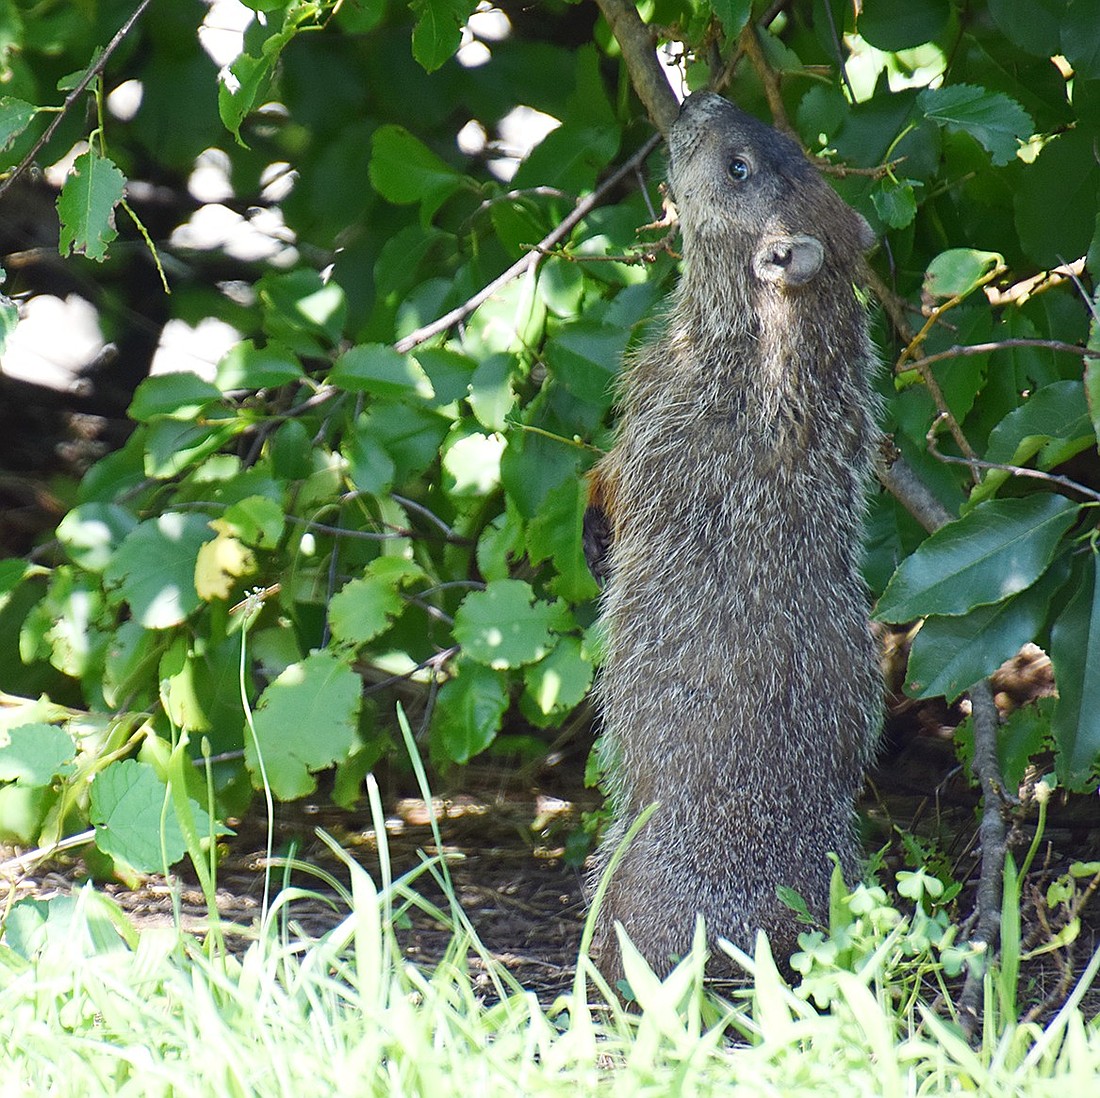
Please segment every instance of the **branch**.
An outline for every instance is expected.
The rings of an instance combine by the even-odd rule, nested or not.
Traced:
[[[125,38],[137,21],[149,6],[152,0],[141,0],[138,6],[104,49],[97,60],[91,65],[85,74],[69,94],[49,125],[16,168],[0,184],[0,198],[4,195],[14,182],[28,167],[51,138],[70,109],[88,87],[102,72],[111,56]]]
[[[650,118],[663,137],[678,116],[679,104],[657,57],[652,32],[643,22],[632,0],[595,0],[621,49],[632,83]]]
[[[930,534],[954,518],[888,440],[884,440],[882,453],[876,471],[877,477],[882,484]]]
[[[434,336],[449,329],[466,318],[503,287],[533,269],[542,257],[542,253],[564,239],[581,220],[602,201],[604,197],[639,166],[660,143],[660,134],[653,136],[591,194],[580,200],[568,215],[530,251],[499,276],[458,307],[397,341],[394,346],[399,353],[407,353]]]
[[[1027,467],[1011,464],[984,461],[974,457],[962,458],[942,453],[936,445],[937,428],[942,417],[938,417],[926,435],[929,452],[940,461],[945,463],[966,465],[972,469],[982,469],[1004,471],[1016,476],[1022,476],[1045,481],[1082,495],[1095,502],[1100,502],[1100,493],[1065,476]]]
[[[1003,871],[1006,848],[1006,826],[1002,810],[1004,783],[1000,772],[996,749],[998,717],[992,689],[988,680],[984,680],[969,690],[974,727],[974,750],[973,767],[982,791],[982,817],[979,830],[981,847],[981,865],[976,904],[977,926],[968,943],[985,951],[971,961],[959,1004],[962,1028],[969,1038],[974,1038],[980,1026],[985,973],[998,942],[1001,916]]]

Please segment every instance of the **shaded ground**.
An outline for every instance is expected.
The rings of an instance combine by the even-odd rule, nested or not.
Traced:
[[[566,842],[580,827],[582,812],[597,807],[599,797],[576,778],[552,776],[553,795],[535,788],[507,789],[486,775],[465,791],[436,799],[435,806],[449,871],[459,901],[489,955],[547,1003],[570,986],[585,913],[582,870],[566,862]],[[954,762],[954,749],[946,738],[923,734],[871,772],[863,805],[866,850],[882,852],[887,870],[919,862],[912,841],[905,851],[897,829],[911,830],[926,847],[927,857],[944,859],[951,876],[966,883],[958,901],[961,918],[969,911],[977,863],[975,794]],[[347,885],[348,871],[315,832],[318,827],[327,832],[380,882],[379,837],[371,825],[369,807],[350,813],[323,804],[276,805],[274,851],[320,868]],[[1077,860],[1100,857],[1100,816],[1092,799],[1079,798],[1053,810],[1036,871],[1025,890],[1024,949],[1036,948],[1057,931],[1060,914],[1044,904],[1047,886]],[[245,947],[262,909],[266,832],[260,803],[247,820],[239,822],[218,870],[218,908],[231,925],[231,941]],[[424,801],[393,794],[387,799],[384,844],[396,878],[438,854]],[[1056,1005],[1100,941],[1100,903],[1092,903],[1075,946],[1025,967],[1022,986],[1030,1001]],[[312,935],[334,926],[347,912],[333,890],[315,875],[295,869],[288,883],[319,895],[293,901],[290,917]],[[173,893],[163,879],[152,878],[140,889],[104,885],[141,927],[172,924]],[[440,959],[452,937],[449,929],[414,907],[397,935],[409,961],[429,965]],[[30,873],[16,883],[16,895],[65,892],[82,879],[77,860]],[[192,880],[177,885],[184,926],[201,933],[206,917],[202,894]],[[413,888],[446,911],[447,901],[429,872],[422,872]],[[1027,824],[1017,828],[1015,847],[1025,850],[1031,836]],[[486,967],[474,952],[469,963],[475,978]],[[284,880],[284,870],[274,871],[274,888]]]

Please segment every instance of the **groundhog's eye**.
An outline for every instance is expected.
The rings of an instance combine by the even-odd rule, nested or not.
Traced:
[[[732,180],[739,182],[746,180],[750,174],[750,167],[747,161],[743,158],[739,156],[733,156],[729,162],[727,170]]]

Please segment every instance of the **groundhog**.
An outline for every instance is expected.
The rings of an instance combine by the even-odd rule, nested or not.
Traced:
[[[602,580],[608,650],[597,689],[615,820],[597,856],[595,882],[631,821],[653,801],[660,806],[630,847],[612,879],[597,927],[597,959],[612,981],[623,975],[613,925],[617,920],[661,976],[690,946],[697,913],[704,915],[716,976],[734,971],[713,944],[724,937],[751,953],[757,929],[766,930],[777,955],[796,948],[798,925],[776,888],[793,887],[820,919],[826,917],[833,852],[851,881],[860,870],[853,807],[880,728],[881,686],[860,571],[861,528],[877,436],[871,378],[874,360],[856,282],[873,235],[865,219],[839,199],[793,141],[710,92],[688,97],[669,135],[670,184],[681,226],[685,266],[662,334],[626,364],[621,381],[617,442],[591,473],[585,544],[594,574]]]

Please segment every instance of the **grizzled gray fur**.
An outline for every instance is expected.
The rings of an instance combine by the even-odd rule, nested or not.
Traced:
[[[682,230],[685,267],[663,333],[627,364],[621,386],[618,442],[593,471],[586,529],[596,575],[606,576],[603,610],[608,629],[608,651],[598,691],[617,818],[598,856],[597,877],[630,822],[652,801],[661,806],[630,847],[611,884],[596,937],[600,965],[613,980],[622,974],[612,923],[618,919],[649,962],[662,974],[689,948],[697,912],[704,914],[710,942],[724,936],[751,952],[757,928],[767,930],[777,953],[794,949],[798,927],[775,893],[780,884],[800,891],[818,916],[826,915],[833,851],[850,877],[859,873],[853,806],[880,727],[881,686],[860,572],[861,528],[877,436],[870,380],[874,360],[856,284],[862,254],[874,241],[868,224],[825,183],[794,142],[710,92],[690,96],[670,132],[670,180]]]

